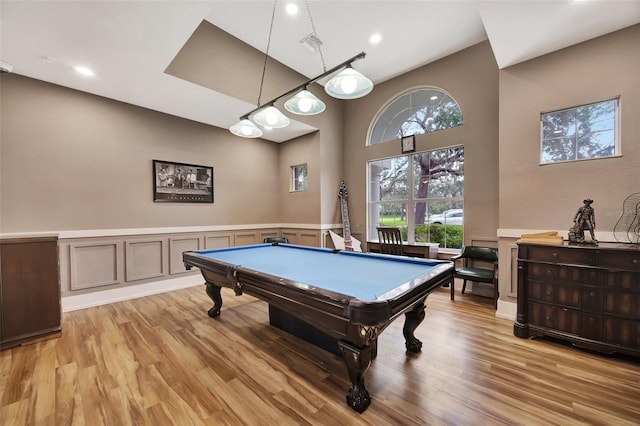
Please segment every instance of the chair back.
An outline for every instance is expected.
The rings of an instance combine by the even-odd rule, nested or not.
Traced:
[[[386,254],[399,255],[403,255],[403,244],[401,232],[399,228],[393,227],[377,227],[377,229],[380,245],[380,252]]]
[[[467,258],[475,260],[488,262],[492,263],[498,261],[498,249],[490,247],[472,246],[464,246],[459,258]]]
[[[263,243],[288,243],[288,241],[287,237],[266,237],[268,238],[264,238]]]

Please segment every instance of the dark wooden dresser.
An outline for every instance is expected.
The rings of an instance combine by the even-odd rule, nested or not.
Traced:
[[[61,329],[61,309],[57,237],[43,236],[45,237],[11,238],[0,238],[0,350],[16,346],[43,338],[58,335]]]
[[[518,285],[517,316],[513,331],[517,337],[548,336],[567,340],[576,346],[605,353],[621,353],[640,357],[640,246],[631,244],[601,243],[597,246],[564,244],[557,246],[518,242]]]

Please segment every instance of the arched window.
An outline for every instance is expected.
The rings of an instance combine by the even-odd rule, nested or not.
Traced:
[[[439,89],[432,87],[426,87],[411,90],[402,94],[389,102],[380,112],[374,120],[368,139],[368,145],[378,144],[399,139],[403,136],[408,136],[426,133],[463,125],[463,119],[461,109],[451,96]]]

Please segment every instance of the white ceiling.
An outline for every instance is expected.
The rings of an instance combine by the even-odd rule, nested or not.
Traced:
[[[223,128],[227,128],[256,106],[166,74],[165,69],[202,20],[206,20],[263,52],[266,48],[273,7],[273,1],[177,1],[16,1],[0,0],[0,60],[13,64],[15,73]],[[322,74],[323,65],[319,54],[309,51],[298,42],[312,31],[307,4],[318,36],[323,42],[322,50],[327,70],[364,50],[368,55],[352,65],[377,84],[487,39],[490,43],[499,67],[504,68],[640,22],[640,0],[545,0],[459,1],[453,0],[373,1],[325,0],[297,1],[300,13],[291,17],[282,10],[289,1],[279,0],[274,22],[269,55],[309,78]],[[291,129],[266,131],[264,138],[280,142],[310,131],[311,127],[295,121]],[[96,74],[93,78],[82,77],[72,70],[77,64],[92,68]],[[382,43],[373,46],[367,40],[375,32],[382,34]]]

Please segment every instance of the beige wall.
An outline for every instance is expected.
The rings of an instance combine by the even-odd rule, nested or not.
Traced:
[[[344,134],[344,175],[349,191],[351,222],[354,232],[364,232],[366,225],[366,163],[371,160],[400,155],[399,141],[366,147],[366,142],[368,131],[373,119],[388,101],[409,89],[422,86],[432,86],[444,90],[456,100],[462,109],[464,125],[459,127],[417,136],[417,152],[462,144],[465,149],[465,186],[464,190],[465,224],[465,242],[480,239],[495,239],[498,225],[498,69],[489,44],[485,42],[376,86],[371,94],[364,98],[346,102]]]
[[[418,152],[455,145],[465,146],[465,242],[495,242],[497,233],[506,230],[567,229],[576,210],[585,196],[595,199],[598,232],[612,232],[626,195],[640,191],[640,25],[636,26],[499,71],[487,41],[376,86],[367,98],[343,102],[330,98],[320,90],[313,89],[328,104],[326,113],[300,120],[321,130],[281,144],[235,137],[225,129],[216,128],[12,74],[1,76],[0,191],[0,233],[100,229],[273,224],[277,223],[323,225],[341,222],[337,187],[343,178],[348,185],[352,233],[364,235],[366,226],[366,161],[400,155],[398,142],[365,147],[370,123],[386,102],[408,89],[430,85],[447,91],[461,106],[465,126],[417,136]],[[622,157],[544,166],[539,166],[539,113],[621,95]],[[152,202],[151,159],[157,159],[214,166],[215,204],[161,204]],[[514,301],[514,238],[500,239],[500,300]],[[309,166],[309,192],[289,193],[289,166],[306,162]]]
[[[0,229],[1,233],[70,230],[276,223],[280,220],[280,204],[276,198],[281,186],[278,173],[279,147],[275,143],[237,138],[227,131],[20,76],[13,74],[2,76],[1,118]],[[214,204],[153,203],[152,163],[153,159],[214,166]]]
[[[545,230],[560,231],[565,237],[573,222],[573,217],[585,198],[593,198],[596,215],[596,238],[606,241],[614,241],[613,229],[622,212],[622,202],[630,194],[640,190],[640,26],[631,27],[500,71],[500,242],[500,307],[504,301],[515,302],[517,297],[517,239],[521,233]],[[620,95],[620,134],[623,154],[619,157],[539,166],[540,150],[540,113],[610,99]]]
[[[280,173],[278,197],[281,202],[281,213],[280,218],[282,223],[320,224],[320,199],[321,183],[319,179],[322,165],[319,156],[320,132],[315,132],[284,143],[280,145]],[[294,192],[290,190],[291,184],[291,166],[298,165],[307,163],[308,181],[308,190]]]
[[[619,218],[624,198],[632,193],[640,191],[640,24],[636,26],[502,70],[500,76],[500,229],[569,230],[573,217],[585,198],[593,198],[598,231],[611,232]],[[622,144],[622,157],[539,166],[540,146],[540,113],[608,99],[620,96],[620,133]]]
[[[340,101],[328,96],[319,84],[313,84],[308,88],[327,105],[325,113],[314,116],[290,116],[295,120],[323,130],[284,143],[280,146],[278,201],[287,208],[281,210],[281,221],[285,223],[333,224],[340,219],[337,201],[337,189],[342,175],[342,107]],[[207,22],[203,21],[174,59],[167,69],[167,73],[246,101],[255,105],[259,91],[265,54]],[[264,103],[306,81],[305,77],[270,58],[267,64],[261,99]],[[303,192],[290,192],[290,166],[308,163],[309,189]],[[284,111],[284,99],[274,105]],[[322,71],[318,57],[318,75]]]

